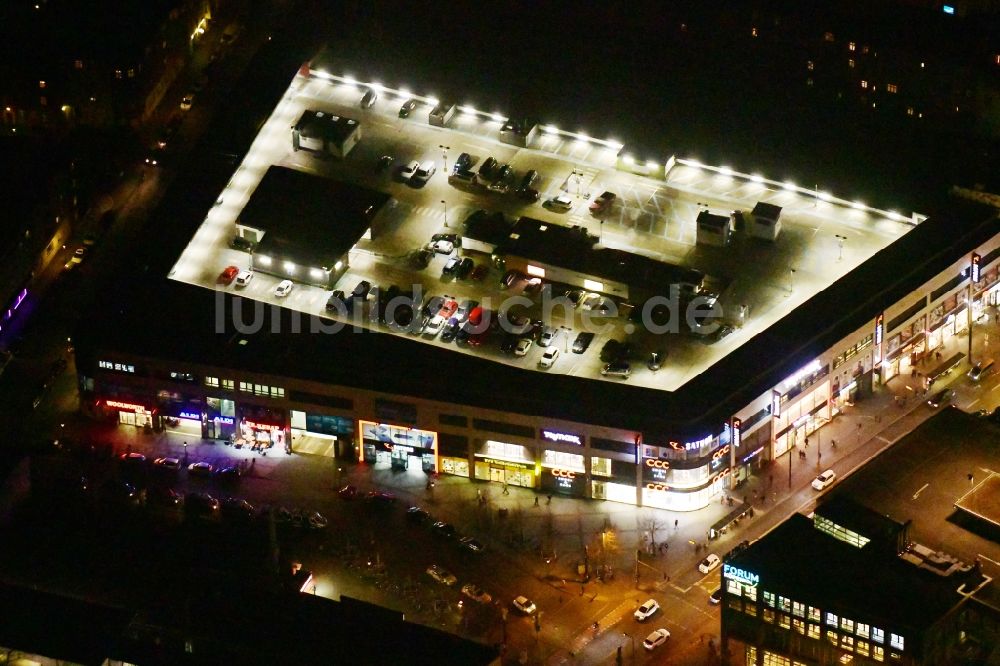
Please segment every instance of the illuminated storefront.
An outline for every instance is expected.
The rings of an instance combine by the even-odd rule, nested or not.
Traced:
[[[150,408],[140,403],[120,400],[109,399],[104,401],[104,407],[107,412],[111,414],[117,413],[118,422],[122,424],[140,427],[153,427],[153,418],[156,412],[155,408]]]
[[[804,445],[807,437],[831,419],[831,383],[829,377],[829,366],[816,360],[791,376],[774,389],[772,397],[773,440],[772,445],[772,459],[776,459],[793,448]]]
[[[551,450],[543,450],[541,468],[541,487],[544,491],[578,497],[586,497],[586,471],[584,465],[584,456],[580,454]]]
[[[377,467],[386,467],[399,470],[410,470],[413,458],[419,460],[420,465],[419,469],[426,473],[438,472],[437,453],[437,433],[404,426],[360,420],[359,425],[359,436],[361,440],[361,461]]]
[[[483,480],[521,487],[536,488],[536,467],[533,454],[530,448],[526,446],[492,440],[485,440],[481,445],[475,455],[475,479]]]

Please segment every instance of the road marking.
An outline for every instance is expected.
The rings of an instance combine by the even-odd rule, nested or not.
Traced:
[[[977,399],[970,403],[969,403],[967,407],[971,408],[973,406],[979,402],[979,401],[978,397]]]
[[[978,553],[977,557],[981,559],[986,560],[994,564],[995,565],[1000,566],[1000,562],[998,562],[984,555]]]
[[[991,392],[1000,389],[1000,383],[997,383],[991,390]]]
[[[913,500],[916,500],[924,489],[926,489],[929,485],[929,483],[925,483],[922,487],[915,492],[912,497]]]
[[[894,443],[883,436],[880,435],[876,438],[888,444]]]

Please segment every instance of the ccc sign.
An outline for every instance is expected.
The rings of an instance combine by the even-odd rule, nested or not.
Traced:
[[[572,480],[576,478],[576,473],[572,471],[560,469],[552,469],[551,474],[555,477],[568,479]]]
[[[650,468],[669,469],[670,465],[668,461],[656,459],[647,458],[645,461],[646,466]]]
[[[667,484],[659,483],[647,483],[646,488],[651,490],[658,491],[665,491],[669,490],[669,486]]]

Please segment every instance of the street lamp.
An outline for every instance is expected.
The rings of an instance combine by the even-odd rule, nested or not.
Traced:
[[[835,237],[838,242],[838,262],[842,260],[844,243],[846,242],[847,238],[842,235],[836,234]]]
[[[631,640],[632,650],[631,652],[632,662],[634,664],[636,659],[635,650],[635,640],[634,636],[626,632],[623,632],[623,635]]]
[[[450,150],[450,146],[441,145],[437,146],[442,150],[443,170],[445,172],[447,172],[447,151]]]
[[[444,212],[444,226],[446,229],[449,228],[447,214],[448,211],[447,206],[446,200],[440,200],[440,202],[443,206]]]

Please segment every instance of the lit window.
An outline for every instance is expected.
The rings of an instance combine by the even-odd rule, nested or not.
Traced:
[[[840,627],[842,631],[853,633],[854,631],[854,621],[846,618],[842,618]]]
[[[756,604],[751,603],[747,602],[744,609],[745,613],[750,616],[755,617],[757,616],[757,608]]]
[[[848,45],[848,49],[853,52],[856,50],[856,46],[855,42],[850,42]]]
[[[591,476],[599,476],[608,477],[612,476],[612,466],[611,459],[600,457],[591,457]],[[740,587],[739,583],[727,578],[729,592],[738,596],[740,593]],[[737,589],[733,589],[734,582],[736,588]]]
[[[230,391],[234,390],[235,384],[234,380],[228,379],[222,379],[222,388]]]
[[[115,72],[115,78],[117,79],[121,79],[122,77],[122,70],[118,69],[116,69]]]
[[[792,624],[793,628],[800,634],[805,634],[805,622],[800,619],[793,619]]]
[[[820,629],[819,625],[810,623],[808,625],[807,634],[810,638],[818,640],[820,637]]]
[[[828,642],[834,646],[838,646],[839,638],[838,633],[834,630],[830,630],[828,629],[825,634]]]
[[[863,89],[867,89],[869,85],[867,80],[861,80],[861,88]]]
[[[809,86],[810,87],[814,85],[814,81],[812,77],[808,77],[806,81],[808,87]]]
[[[887,84],[886,88],[889,93],[897,93],[898,88],[896,84]]]
[[[825,618],[826,624],[833,627],[837,627],[839,618],[836,614],[827,611]]]
[[[814,61],[809,60],[811,61],[807,61],[807,70],[810,71],[814,71],[815,65]]]
[[[545,277],[545,272],[544,268],[539,267],[529,264],[528,264],[526,269],[528,274],[536,277],[543,278]]]
[[[959,106],[956,105],[955,108],[955,112],[958,113],[959,111]]]
[[[856,626],[856,630],[855,632],[859,637],[864,638],[868,638],[870,634],[869,633],[869,624],[859,623]]]
[[[876,627],[872,628],[872,634],[871,636],[873,641],[879,643],[884,643],[884,631]]]
[[[204,380],[206,386],[218,388],[219,386],[219,378],[206,376]]]
[[[840,648],[848,650],[853,651],[854,647],[854,638],[846,635],[841,637]]]
[[[75,69],[81,70],[84,68],[83,61],[81,60],[75,60],[74,65]]]
[[[727,601],[728,607],[738,612],[743,610],[743,603],[741,599],[730,596]]]
[[[862,48],[862,53],[864,54],[868,54],[870,50],[869,46],[868,45],[864,45]]]
[[[829,42],[834,42],[834,34],[831,32],[826,32],[824,35],[824,41]]]
[[[880,662],[884,661],[884,649],[878,646],[874,646],[872,652],[872,656],[876,661]]]
[[[45,89],[47,84],[46,85],[46,81],[42,80],[40,80],[39,83],[39,88],[41,89]]]
[[[994,60],[995,58],[995,64],[1000,65],[1000,54],[996,54]]]
[[[914,108],[912,107],[908,107],[907,110],[907,115],[909,116],[913,116],[914,114]]]
[[[778,600],[778,609],[784,612],[790,612],[791,608],[791,603],[790,599],[779,595]]]
[[[604,286],[602,282],[594,281],[595,280],[584,279],[583,284],[584,288],[588,290],[600,292],[604,291]]]
[[[758,31],[756,27],[752,27],[751,32],[751,36],[756,38],[757,36],[758,38]]]
[[[848,60],[848,67],[851,68],[855,68],[855,60],[852,58]]]
[[[866,641],[858,640],[855,649],[858,654],[866,657],[870,655],[869,648],[869,643]]]
[[[792,611],[795,616],[800,617],[805,617],[805,605],[799,602],[793,602],[792,607]]]
[[[242,392],[252,392],[252,383],[240,381],[239,384],[239,390]]]
[[[748,585],[744,585],[743,588],[744,592],[743,593],[746,598],[753,601],[757,601],[757,587]]]
[[[820,623],[821,618],[821,612],[818,608],[810,606],[808,610],[808,619],[812,622]]]
[[[896,649],[903,650],[904,648],[904,639],[902,636],[892,633],[890,635],[890,643],[891,647]]]
[[[762,618],[765,622],[773,624],[774,622],[775,615],[774,611],[766,607],[763,611]]]
[[[265,385],[255,384],[254,387],[254,391],[255,395],[260,395],[264,396],[268,395],[269,391],[269,387]]]
[[[134,78],[135,74],[135,72],[134,68],[130,68],[127,70],[127,74],[128,78]]]
[[[778,623],[781,628],[786,629],[790,629],[790,616],[781,612],[778,616]]]
[[[775,606],[775,596],[773,592],[763,591],[763,600],[766,605],[772,608]]]
[[[270,394],[272,398],[284,398],[285,394],[285,390],[280,387],[270,387]]]

